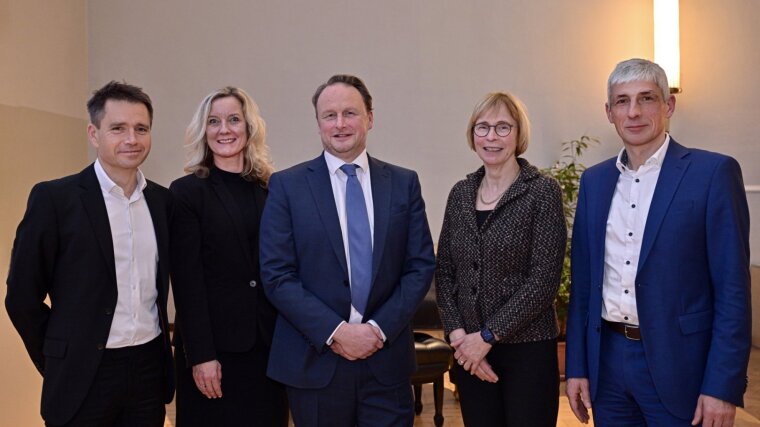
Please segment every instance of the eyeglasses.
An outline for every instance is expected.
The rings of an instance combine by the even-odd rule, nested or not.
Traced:
[[[513,126],[508,123],[504,122],[500,122],[495,125],[490,125],[486,123],[477,123],[474,127],[474,134],[479,137],[486,137],[489,133],[491,128],[494,128],[497,135],[501,137],[506,137],[510,135]]]

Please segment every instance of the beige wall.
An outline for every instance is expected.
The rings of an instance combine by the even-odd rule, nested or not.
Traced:
[[[87,95],[87,70],[86,9],[84,0],[68,0],[64,2],[53,2],[42,0],[0,0],[0,74],[0,158],[3,162],[0,172],[0,249],[0,277],[5,281],[15,229],[24,211],[29,190],[34,183],[72,173],[87,164],[84,105]],[[3,308],[0,315],[0,385],[0,426],[43,426],[39,413],[41,380]],[[0,297],[4,300],[7,287],[1,286]]]
[[[616,153],[620,142],[603,115],[606,76],[617,61],[634,56],[652,57],[652,1],[473,0],[468,2],[440,0],[361,2],[343,0],[264,2],[233,0],[189,3],[181,0],[65,0],[0,0],[0,152],[3,160],[0,217],[0,276],[5,277],[13,233],[32,183],[73,172],[87,164],[84,131],[86,123],[84,105],[89,91],[114,78],[143,86],[153,98],[156,108],[153,151],[144,168],[147,175],[165,185],[182,174],[184,129],[199,100],[214,88],[230,84],[246,88],[256,99],[269,126],[269,141],[278,169],[317,156],[320,147],[309,99],[315,87],[335,72],[349,72],[363,76],[376,100],[375,127],[370,134],[370,154],[420,171],[432,230],[437,237],[448,190],[479,163],[466,147],[463,132],[473,104],[488,90],[511,90],[527,103],[535,134],[525,158],[543,167],[558,157],[558,142],[585,134],[600,137],[604,143],[590,152],[585,162],[591,164]],[[741,160],[747,184],[760,184],[760,145],[756,139],[760,131],[760,52],[751,44],[760,38],[760,2],[741,0],[690,0],[681,4],[683,86],[672,125],[673,136],[688,145],[725,152]],[[0,316],[0,383],[13,385],[0,388],[0,425],[34,425],[38,422],[39,380],[3,310]],[[753,260],[760,260],[760,236],[753,231]],[[755,219],[760,211],[760,194],[749,195]]]
[[[145,168],[148,175],[166,185],[182,174],[184,129],[200,99],[222,85],[239,85],[254,95],[269,126],[269,143],[278,169],[315,157],[321,151],[310,100],[314,88],[335,72],[350,72],[364,78],[375,98],[375,126],[368,139],[371,155],[419,170],[433,235],[438,236],[446,197],[451,186],[478,165],[477,157],[465,147],[464,129],[474,103],[489,90],[510,89],[525,101],[534,126],[534,138],[525,158],[543,167],[559,156],[558,143],[585,134],[600,137],[604,144],[592,150],[585,161],[590,164],[615,154],[621,144],[603,112],[606,78],[617,61],[634,56],[653,57],[652,0],[620,1],[491,0],[457,1],[436,0],[364,2],[344,0],[261,2],[226,0],[222,2],[195,2],[190,9],[183,0],[151,1],[98,0],[89,2],[90,89],[116,77],[143,85],[156,102],[154,148]],[[682,3],[682,86],[672,127],[673,135],[686,145],[726,152],[741,160],[747,184],[760,184],[760,145],[757,140],[760,112],[760,51],[751,47],[760,34],[755,18],[760,15],[760,2],[741,0],[690,0]],[[753,233],[755,260],[760,262],[760,233]],[[753,211],[760,212],[760,200],[753,201]]]

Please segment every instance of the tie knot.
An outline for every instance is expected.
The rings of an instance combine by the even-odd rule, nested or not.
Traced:
[[[358,166],[354,164],[345,164],[340,167],[340,168],[346,175],[351,176],[356,176],[356,170]]]

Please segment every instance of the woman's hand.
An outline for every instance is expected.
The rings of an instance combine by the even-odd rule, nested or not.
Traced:
[[[203,395],[210,399],[222,397],[221,383],[222,375],[222,368],[220,363],[216,360],[205,362],[192,366],[193,377],[197,387]]]
[[[495,382],[499,380],[485,358],[485,357],[492,347],[492,345],[484,342],[479,332],[466,334],[450,342],[455,351],[454,355],[456,362],[473,375],[476,375],[484,381]],[[457,329],[450,334],[451,339],[457,330]]]
[[[454,330],[449,334],[449,342],[452,343],[465,336],[466,334],[465,329],[463,328],[459,328]]]

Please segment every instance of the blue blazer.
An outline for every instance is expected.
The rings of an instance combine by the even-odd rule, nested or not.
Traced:
[[[720,154],[683,147],[671,139],[654,193],[645,228],[636,278],[636,298],[643,345],[656,390],[665,407],[678,418],[692,419],[699,394],[706,394],[741,406],[746,385],[746,374],[751,342],[750,274],[749,269],[749,214],[740,167],[734,159]],[[614,158],[588,169],[582,176],[572,242],[572,284],[567,336],[567,377],[589,378],[592,400],[596,396],[599,363],[604,253],[607,218],[619,174]]]
[[[287,385],[302,388],[321,388],[327,386],[333,376],[339,356],[333,353],[326,342],[340,322],[349,319],[351,301],[349,278],[340,225],[326,162],[322,155],[315,159],[274,174],[269,183],[269,197],[262,217],[260,240],[261,274],[266,295],[279,311],[267,371],[270,377]],[[407,380],[416,368],[413,339],[409,323],[430,285],[435,264],[432,242],[418,178],[415,172],[382,162],[370,157],[369,162],[374,209],[373,282],[364,321],[374,319],[388,338],[383,348],[367,359],[370,370],[380,383],[391,384]]]

